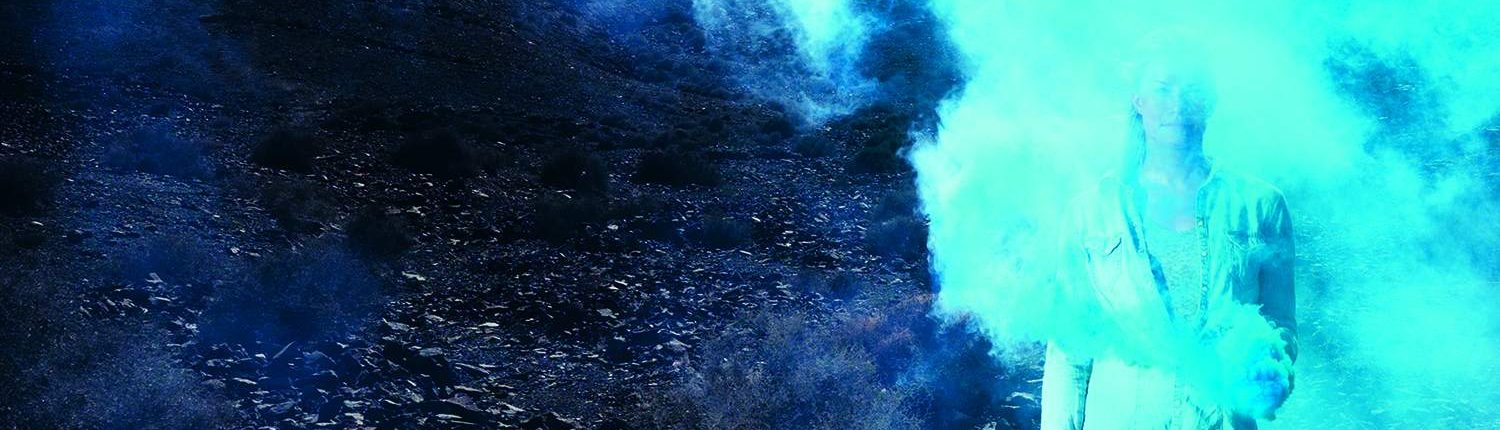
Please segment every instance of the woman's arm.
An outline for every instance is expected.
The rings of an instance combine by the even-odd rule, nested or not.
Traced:
[[[1286,353],[1289,359],[1294,361],[1297,355],[1295,310],[1294,275],[1295,247],[1291,217],[1283,196],[1278,193],[1275,199],[1266,225],[1262,227],[1271,252],[1259,269],[1261,309],[1263,314],[1279,328],[1285,329],[1281,334],[1286,342]]]
[[[1083,428],[1085,404],[1093,362],[1091,358],[1069,355],[1054,341],[1048,340],[1046,350],[1041,397],[1041,430],[1079,430]],[[1074,303],[1080,296],[1091,293],[1092,286],[1088,281],[1086,258],[1081,246],[1079,216],[1084,207],[1081,198],[1075,198],[1068,206],[1059,229],[1056,243],[1056,285],[1059,303]],[[1052,312],[1070,313],[1077,309],[1072,306],[1055,307]],[[1060,322],[1078,315],[1053,315]]]
[[[1054,342],[1049,341],[1046,352],[1041,397],[1041,430],[1079,430],[1083,428],[1085,402],[1092,369],[1092,359],[1070,359]]]

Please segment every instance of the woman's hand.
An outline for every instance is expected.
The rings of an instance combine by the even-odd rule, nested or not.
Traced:
[[[1259,419],[1273,419],[1275,411],[1285,403],[1292,389],[1292,361],[1288,354],[1282,330],[1276,327],[1259,314],[1255,306],[1234,306],[1220,309],[1218,313],[1211,316],[1206,332],[1205,345],[1209,348],[1208,356],[1198,360],[1210,374],[1211,383],[1203,389],[1216,403],[1238,415]]]
[[[1292,389],[1293,376],[1290,362],[1278,348],[1269,348],[1261,359],[1251,361],[1246,373],[1245,390],[1242,394],[1248,397],[1241,404],[1246,410],[1240,411],[1255,418],[1270,420],[1275,418],[1275,413],[1287,399]]]

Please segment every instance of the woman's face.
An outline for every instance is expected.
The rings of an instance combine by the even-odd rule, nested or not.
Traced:
[[[1204,73],[1200,68],[1177,66],[1161,61],[1148,65],[1144,70],[1133,103],[1136,110],[1140,115],[1148,144],[1178,147],[1186,144],[1200,142],[1206,121],[1212,110],[1212,91]]]

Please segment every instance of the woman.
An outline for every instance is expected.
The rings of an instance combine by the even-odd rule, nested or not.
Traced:
[[[1125,169],[1109,176],[1074,206],[1063,244],[1068,253],[1060,278],[1065,288],[1091,294],[1105,323],[1109,347],[1086,352],[1055,340],[1048,343],[1042,390],[1042,429],[1254,429],[1258,418],[1270,418],[1291,391],[1290,363],[1296,357],[1293,282],[1294,247],[1290,217],[1283,195],[1268,183],[1219,167],[1203,153],[1203,133],[1214,106],[1213,86],[1200,62],[1179,51],[1158,49],[1142,68],[1132,106],[1132,141]],[[1243,305],[1257,306],[1262,317],[1279,331],[1269,331],[1265,360],[1244,363],[1283,363],[1284,367],[1245,365],[1237,358],[1209,355],[1193,358],[1156,356],[1182,353],[1173,337],[1203,344],[1214,340],[1214,316]],[[1212,391],[1185,369],[1197,365],[1236,366],[1228,383],[1241,392],[1249,390],[1261,404],[1255,407],[1233,407],[1201,393]]]

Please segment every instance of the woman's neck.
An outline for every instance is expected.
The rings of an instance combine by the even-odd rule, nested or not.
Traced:
[[[1202,152],[1200,144],[1191,144],[1172,147],[1165,145],[1155,145],[1148,142],[1146,155],[1139,174],[1145,197],[1145,218],[1156,225],[1179,231],[1191,229],[1194,222],[1196,197],[1199,189],[1208,177],[1208,161]]]
[[[1201,142],[1188,142],[1177,146],[1153,144],[1148,142],[1147,148],[1141,171],[1141,179],[1145,183],[1170,190],[1182,192],[1196,191],[1197,187],[1206,179],[1208,172],[1208,162],[1202,151]]]

